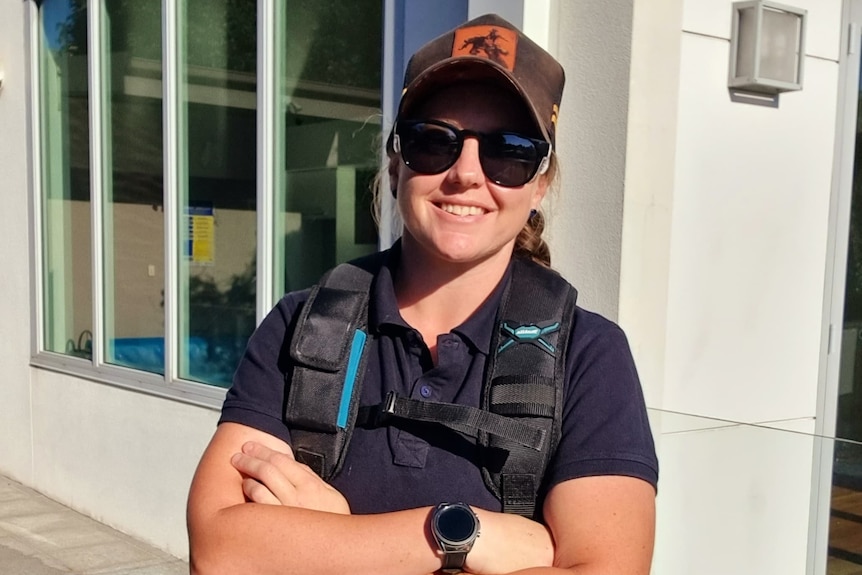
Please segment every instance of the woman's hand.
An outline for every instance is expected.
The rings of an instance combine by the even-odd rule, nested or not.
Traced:
[[[242,451],[232,456],[231,463],[243,476],[242,488],[246,498],[251,502],[274,505],[282,505],[349,515],[350,511],[349,505],[341,493],[325,482],[307,466],[295,460],[292,451],[282,452],[271,449],[257,442],[246,442],[242,447]]]
[[[517,515],[490,512],[474,508],[480,522],[480,533],[467,557],[464,568],[465,572],[481,574],[494,573],[507,573],[533,567],[549,567],[553,565],[555,550],[550,532],[544,525]]]

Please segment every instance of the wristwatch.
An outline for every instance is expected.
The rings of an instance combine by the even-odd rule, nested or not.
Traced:
[[[466,560],[467,555],[479,534],[480,523],[478,517],[468,505],[460,502],[456,503],[440,503],[434,510],[431,516],[431,532],[443,556],[442,572],[447,573],[456,573],[461,572]]]

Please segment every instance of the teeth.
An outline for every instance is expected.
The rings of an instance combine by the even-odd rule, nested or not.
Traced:
[[[440,208],[448,213],[460,216],[470,216],[481,215],[485,212],[482,208],[475,206],[453,205],[449,204],[441,204]]]

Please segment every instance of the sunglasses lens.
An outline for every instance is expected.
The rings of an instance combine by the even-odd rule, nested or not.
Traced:
[[[548,144],[513,133],[502,132],[487,134],[459,130],[441,122],[430,121],[426,122],[400,122],[397,126],[401,156],[405,164],[416,172],[424,174],[438,174],[450,168],[457,160],[461,153],[465,134],[480,138],[479,157],[484,175],[496,184],[507,187],[518,187],[524,185],[534,177],[549,149]]]
[[[486,176],[497,184],[510,187],[515,187],[523,185],[531,180],[535,174],[542,159],[541,155],[534,141],[520,135],[508,133],[487,134],[483,140],[480,152],[480,161]]]
[[[438,174],[452,166],[460,154],[461,146],[459,135],[453,130],[445,126],[422,122],[399,124],[399,135],[401,142],[401,152],[404,163],[414,171],[425,174]]]

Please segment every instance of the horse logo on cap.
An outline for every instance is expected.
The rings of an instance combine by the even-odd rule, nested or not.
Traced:
[[[475,26],[456,30],[453,47],[452,56],[477,56],[486,58],[512,71],[514,67],[518,35],[511,30],[494,26]]]

